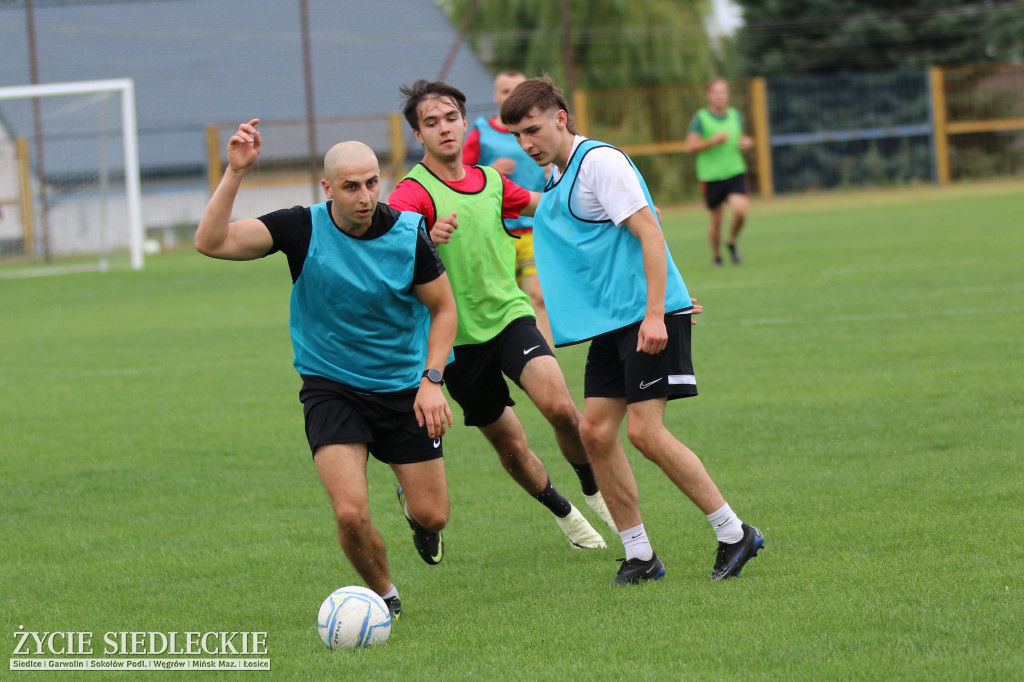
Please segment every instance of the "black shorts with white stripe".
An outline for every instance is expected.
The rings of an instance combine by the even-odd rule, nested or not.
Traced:
[[[592,340],[588,354],[585,373],[584,397],[625,398],[628,404],[658,398],[670,399],[697,396],[697,389],[691,360],[691,310],[665,315],[668,343],[662,352],[653,355],[636,350],[640,322],[618,330],[607,333]]]

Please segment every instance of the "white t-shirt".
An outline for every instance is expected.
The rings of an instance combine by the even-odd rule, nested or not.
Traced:
[[[610,147],[597,147],[586,154],[580,167],[571,201],[572,213],[586,220],[599,221],[610,220],[619,227],[631,216],[648,205],[637,175],[623,152]],[[580,135],[575,135],[569,158],[586,138]],[[557,166],[553,166],[552,177],[555,181],[562,176]]]

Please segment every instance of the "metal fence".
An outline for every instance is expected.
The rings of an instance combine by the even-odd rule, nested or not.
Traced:
[[[763,196],[851,187],[881,187],[1024,176],[1024,65],[987,65],[878,73],[763,79],[732,83],[732,105],[740,109],[755,146],[748,156],[749,186]],[[670,85],[574,93],[574,113],[583,134],[617,145],[633,157],[659,203],[691,201],[700,195],[691,157],[682,151],[691,116],[705,103],[703,90],[692,86]],[[321,201],[320,169],[310,167],[306,121],[261,120],[265,143],[263,155],[245,183],[235,207],[238,215],[257,215],[284,206]],[[232,123],[206,125],[207,168],[144,177],[143,211],[147,236],[167,248],[186,244],[224,167],[226,141],[238,124]],[[399,113],[318,119],[315,130],[323,148],[342,139],[363,139],[377,151],[384,177],[384,198],[421,153]],[[0,257],[33,254],[33,247],[14,223],[25,210],[28,181],[16,171],[27,166],[28,140],[9,140],[0,150],[0,160],[10,172],[0,178],[0,215],[12,236],[0,239]],[[67,126],[54,126],[46,148],[55,153],[58,136],[67,136]],[[490,104],[480,101],[468,117],[489,113]],[[203,132],[189,129],[188,134],[202,139]],[[61,243],[54,242],[54,253],[61,253]],[[110,246],[120,246],[115,234]]]
[[[1014,176],[1024,174],[1024,66],[1008,64],[822,76],[799,76],[731,83],[731,104],[742,112],[748,133],[756,140],[748,159],[750,182],[763,195],[856,187],[880,187]],[[699,194],[692,161],[682,150],[689,118],[704,104],[704,92],[686,85],[580,92],[575,99],[577,122],[584,134],[615,144],[632,156],[660,201],[691,200]]]

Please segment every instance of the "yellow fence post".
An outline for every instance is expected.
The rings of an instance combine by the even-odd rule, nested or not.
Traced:
[[[772,170],[769,120],[766,82],[763,77],[756,77],[751,80],[750,88],[751,116],[753,124],[757,167],[760,193],[762,197],[769,198],[774,195],[774,187]]]
[[[945,92],[944,70],[937,66],[931,66],[929,71],[933,132],[936,178],[939,185],[947,185],[950,181],[950,172],[947,121],[947,110]]]
[[[205,132],[207,151],[208,179],[209,179],[209,191],[211,195],[215,192],[223,174],[223,167],[221,161],[220,150],[219,131],[218,126],[212,124],[205,126]]]
[[[23,238],[23,250],[26,256],[32,256],[34,252],[34,229],[33,220],[34,216],[32,196],[30,158],[29,141],[24,137],[20,137],[15,140],[16,148],[16,157],[18,161],[19,173],[20,203]]]
[[[588,102],[587,92],[583,90],[578,89],[573,92],[573,102],[574,116],[577,129],[580,135],[588,136],[589,127],[587,110]]]
[[[397,185],[404,175],[404,160],[406,155],[405,142],[403,131],[403,120],[401,114],[394,112],[389,115],[389,125],[391,156],[390,155],[391,171],[394,184]]]

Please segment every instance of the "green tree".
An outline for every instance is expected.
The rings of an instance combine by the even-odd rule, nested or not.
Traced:
[[[898,3],[887,0],[739,0],[745,22],[734,43],[739,54],[737,67],[742,74],[765,76],[887,70],[895,68],[918,68],[927,66],[1019,61],[1024,57],[1024,1],[964,3],[946,0],[908,0]]]
[[[704,82],[718,70],[703,21],[711,0],[469,0],[440,0],[455,26],[461,26],[468,10],[476,6],[466,40],[493,72],[514,68],[530,76],[546,72],[565,90],[573,90],[567,68],[564,11],[568,7],[568,40],[575,90],[589,93],[586,120],[588,135],[619,145],[676,140],[684,138],[690,115],[701,105]],[[690,164],[680,162],[679,155],[633,156],[657,201],[670,202],[692,197],[696,190]]]
[[[569,0],[568,5],[571,55],[576,87],[586,89],[615,88],[673,83],[700,83],[715,72],[715,65],[702,19],[710,0]],[[513,67],[531,76],[547,71],[556,82],[566,85],[568,75],[563,51],[564,41],[563,7],[561,0],[449,0],[441,4],[456,26],[460,26],[468,9],[477,5],[467,36],[470,44],[494,72]]]

